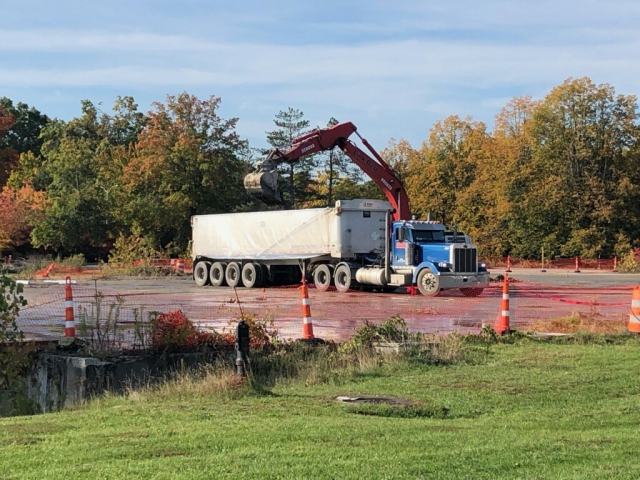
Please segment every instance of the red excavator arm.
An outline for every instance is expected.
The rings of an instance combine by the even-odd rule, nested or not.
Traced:
[[[285,150],[276,149],[272,150],[266,159],[259,163],[257,171],[248,175],[245,179],[245,187],[249,192],[261,194],[265,198],[281,201],[277,183],[277,173],[276,168],[279,164],[295,162],[304,156],[332,149],[337,146],[381,188],[394,209],[393,216],[395,220],[407,220],[411,219],[409,200],[403,185],[391,167],[387,164],[367,141],[359,135],[354,124],[350,122],[343,122],[326,129],[316,129],[293,140],[292,144]],[[362,142],[371,153],[374,159],[347,138],[355,132]]]

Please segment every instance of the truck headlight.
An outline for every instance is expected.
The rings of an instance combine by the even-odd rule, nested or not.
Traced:
[[[442,269],[450,269],[452,266],[452,264],[447,262],[440,262],[439,264],[438,262],[438,267]]]

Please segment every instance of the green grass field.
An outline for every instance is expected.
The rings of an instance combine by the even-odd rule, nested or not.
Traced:
[[[210,378],[209,385],[179,389],[175,387],[99,400],[81,408],[59,413],[0,420],[0,462],[3,479],[155,478],[159,479],[260,478],[602,478],[640,479],[640,342],[634,340],[613,344],[552,344],[526,341],[494,345],[485,361],[447,366],[418,365],[405,361],[385,362],[324,381],[295,380],[278,382],[267,388],[222,388]],[[364,406],[360,408],[335,402],[334,397],[347,394],[391,395],[413,399],[418,405],[410,408]]]

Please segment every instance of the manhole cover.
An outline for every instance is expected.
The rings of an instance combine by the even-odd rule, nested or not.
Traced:
[[[395,397],[367,396],[339,396],[335,399],[343,403],[361,404],[377,404],[400,405],[412,405],[414,402],[408,399],[404,399]]]

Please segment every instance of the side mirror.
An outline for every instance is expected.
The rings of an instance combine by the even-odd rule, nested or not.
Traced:
[[[396,232],[396,235],[397,241],[402,242],[405,240],[404,229],[402,228],[398,228]]]

